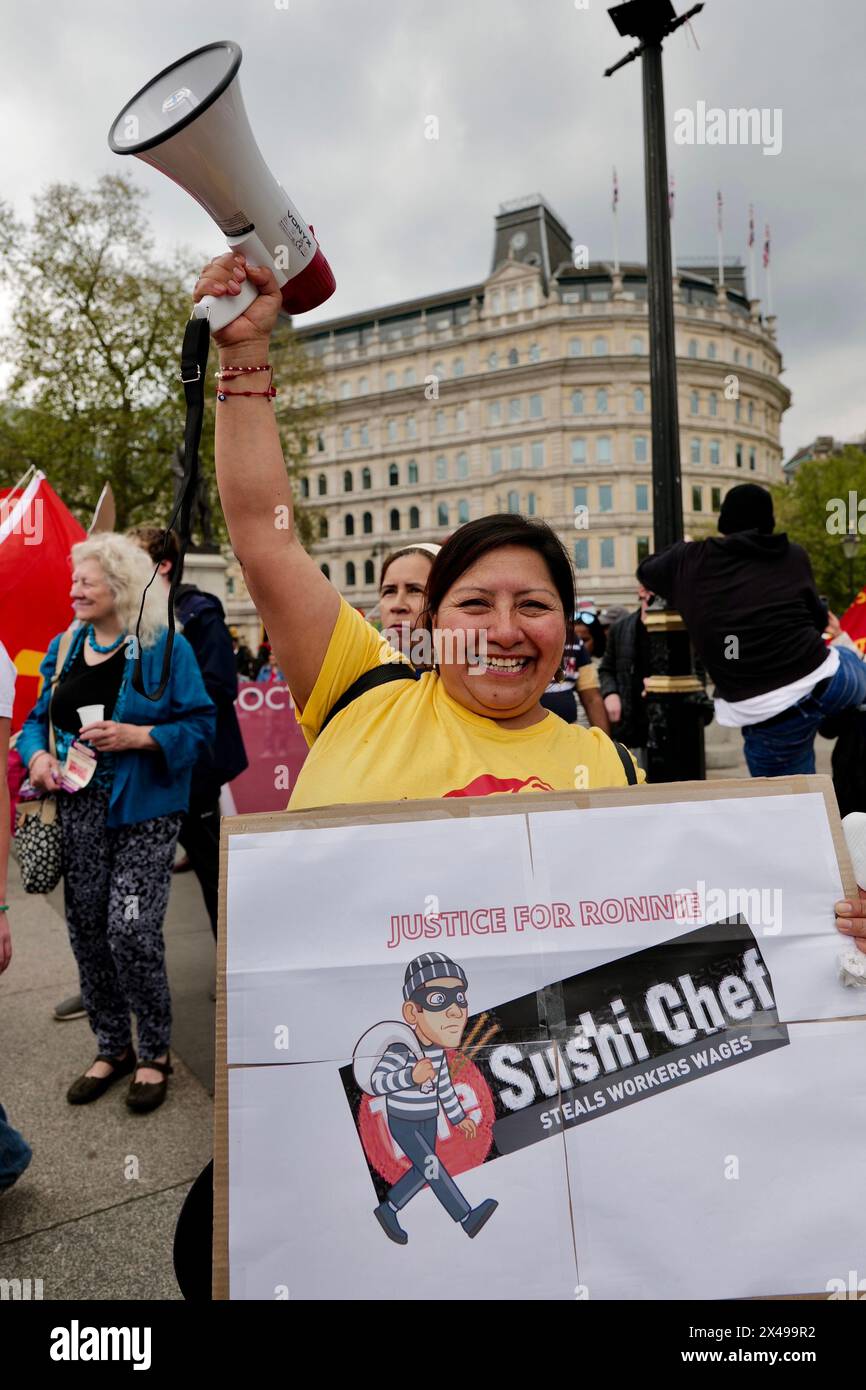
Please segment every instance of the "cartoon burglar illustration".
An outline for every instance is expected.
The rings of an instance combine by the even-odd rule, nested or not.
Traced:
[[[373,1068],[367,1090],[386,1099],[387,1121],[392,1136],[412,1165],[373,1212],[389,1239],[403,1246],[409,1240],[396,1215],[426,1185],[469,1237],[474,1237],[494,1212],[499,1203],[488,1198],[472,1209],[435,1153],[438,1111],[440,1102],[449,1120],[468,1138],[474,1138],[478,1126],[466,1115],[453,1088],[446,1052],[460,1046],[468,1015],[466,974],[460,965],[438,952],[428,952],[411,961],[405,972],[402,1015],[408,1028],[392,1024],[393,1037]]]

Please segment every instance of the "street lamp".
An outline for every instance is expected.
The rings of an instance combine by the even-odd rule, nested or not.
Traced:
[[[684,538],[679,436],[676,357],[662,66],[662,41],[703,8],[702,2],[678,17],[670,0],[629,0],[608,10],[619,34],[639,38],[639,45],[604,73],[609,76],[634,59],[641,57],[643,92],[648,308],[650,359],[654,547],[657,552]],[[690,640],[681,616],[655,598],[646,614],[651,674],[646,681],[648,726],[647,769],[649,781],[662,782],[705,778],[701,683],[693,671]]]
[[[853,524],[842,541],[842,547],[843,553],[848,563],[848,578],[849,602],[852,602],[855,596],[854,587],[854,565],[859,553],[860,543],[860,538]]]

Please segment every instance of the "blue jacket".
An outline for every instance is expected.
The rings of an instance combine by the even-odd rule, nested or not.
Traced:
[[[214,739],[215,708],[207,693],[192,648],[181,634],[175,634],[169,680],[160,701],[150,701],[132,689],[131,678],[134,662],[127,659],[115,708],[108,717],[119,722],[152,726],[151,736],[159,746],[158,750],[129,750],[113,754],[115,773],[111,789],[107,827],[117,827],[188,809],[192,769],[202,750]],[[26,766],[36,750],[48,748],[48,709],[61,633],[53,638],[40,668],[44,683],[41,696],[22,727],[16,747]],[[142,673],[146,689],[155,690],[159,683],[167,634],[165,630],[151,648],[142,648]],[[79,652],[87,628],[83,624],[72,640],[60,682]]]

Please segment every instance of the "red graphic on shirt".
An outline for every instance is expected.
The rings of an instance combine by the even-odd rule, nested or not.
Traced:
[[[527,788],[534,790],[555,790],[552,786],[535,775],[523,780],[512,778],[501,779],[489,774],[481,774],[463,788],[450,791],[444,794],[445,797],[480,796],[504,793],[516,793]]]

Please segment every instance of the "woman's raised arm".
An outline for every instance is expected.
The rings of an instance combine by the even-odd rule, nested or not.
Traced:
[[[339,611],[339,595],[298,541],[294,527],[292,491],[284,461],[272,403],[268,398],[237,396],[217,403],[215,445],[216,476],[220,498],[233,548],[241,565],[251,597],[265,625],[273,649],[299,708],[306,705],[324,659]],[[234,296],[247,273],[260,294],[245,313],[215,335],[222,371],[232,366],[264,366],[268,361],[269,340],[282,301],[272,271],[247,265],[243,257],[225,253],[204,269],[193,294],[196,301],[209,294]],[[224,392],[266,389],[268,373],[249,373],[220,385]]]

